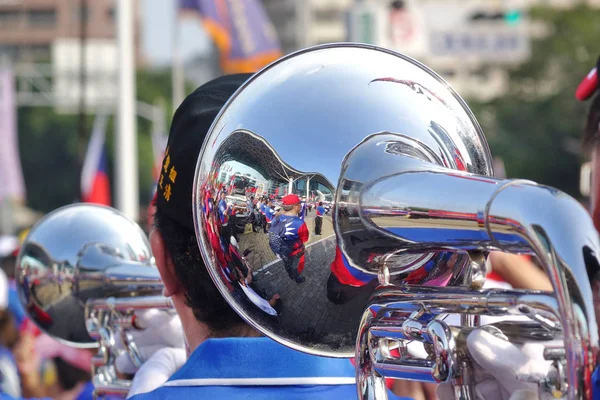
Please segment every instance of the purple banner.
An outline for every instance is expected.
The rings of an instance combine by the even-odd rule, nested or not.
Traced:
[[[257,0],[180,0],[180,11],[185,12],[191,12],[200,17],[204,27],[217,46],[221,54],[221,64],[225,73],[254,72],[282,56],[279,42],[274,28],[261,3]]]
[[[19,154],[19,150],[17,138],[16,109],[16,91],[14,75],[10,69],[0,69],[0,200],[8,197],[22,202],[25,198],[25,192],[24,183]]]

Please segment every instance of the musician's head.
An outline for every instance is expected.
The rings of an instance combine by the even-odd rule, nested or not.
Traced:
[[[206,336],[240,336],[252,333],[221,295],[211,279],[200,253],[193,226],[192,201],[192,191],[196,162],[205,137],[213,121],[230,96],[251,76],[249,74],[222,77],[204,84],[186,98],[176,112],[173,118],[166,151],[159,180],[154,228],[150,236],[153,253],[165,287],[165,295],[170,296],[180,316],[190,347],[196,347]]]

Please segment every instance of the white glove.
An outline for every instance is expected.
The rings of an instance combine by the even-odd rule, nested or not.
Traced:
[[[129,392],[127,398],[142,393],[147,393],[163,385],[186,361],[186,350],[178,348],[162,348],[154,353],[140,368],[135,375]]]
[[[139,351],[143,362],[147,360],[156,352],[160,349],[167,347],[185,349],[185,342],[184,335],[180,319],[178,315],[172,311],[153,309],[149,309],[136,312],[136,324],[144,328],[140,330],[133,329],[128,331]],[[118,371],[122,373],[133,374],[139,369],[133,363],[122,342],[120,335],[115,338],[115,344],[120,354],[117,358],[115,364]]]
[[[551,362],[544,359],[543,354],[544,344],[531,342],[519,347],[480,328],[470,333],[467,339],[467,345],[470,353],[476,363],[474,366],[475,396],[477,400],[519,400],[538,399],[538,389],[537,384],[516,379],[517,376],[526,377],[536,377],[543,378],[547,375]],[[454,392],[450,383],[439,384],[437,393],[439,400],[454,400]],[[553,398],[550,394],[543,394],[542,399],[548,399]]]

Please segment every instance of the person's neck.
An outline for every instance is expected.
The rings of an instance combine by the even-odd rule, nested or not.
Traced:
[[[244,323],[243,323],[232,328],[225,331],[211,331],[209,338],[217,338],[240,337],[259,337],[263,336],[262,334],[250,326]]]
[[[261,337],[261,334],[250,326],[243,323],[225,331],[213,331],[205,324],[198,321],[195,317],[191,308],[186,305],[184,299],[179,299],[176,295],[171,298],[180,317],[186,340],[188,357],[192,353],[204,342],[208,339],[213,338],[242,337]]]
[[[196,320],[191,308],[186,305],[185,300],[178,295],[171,296],[171,298],[174,305],[180,318],[186,341],[186,349],[188,356],[201,344],[210,337],[210,331],[206,325],[201,323]]]

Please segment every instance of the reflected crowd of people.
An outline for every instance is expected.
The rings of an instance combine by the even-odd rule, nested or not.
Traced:
[[[268,315],[276,317],[280,314],[282,301],[279,293],[267,294],[265,290],[257,286],[258,281],[254,276],[254,272],[247,258],[253,251],[249,248],[242,250],[239,244],[239,235],[244,233],[245,224],[250,217],[254,232],[256,227],[261,227],[266,231],[266,219],[263,213],[253,212],[250,207],[260,209],[258,203],[253,204],[253,196],[242,202],[236,200],[231,194],[231,188],[216,183],[212,185],[208,185],[204,193],[202,212],[205,224],[205,235],[220,268],[219,272],[231,294],[238,298],[246,299]],[[257,214],[251,218],[248,214]],[[262,208],[266,207],[266,200]]]
[[[266,265],[252,265],[248,258],[253,251],[265,252],[264,243],[268,243],[268,248],[275,258],[276,268],[282,268],[290,280],[298,284],[305,282],[304,269],[307,264],[306,255],[306,244],[311,236],[322,236],[323,228],[323,219],[330,211],[332,205],[314,197],[299,196],[292,193],[283,193],[277,188],[270,192],[260,192],[252,184],[242,188],[236,187],[242,179],[231,179],[224,182],[217,179],[218,174],[214,173],[212,179],[205,184],[202,207],[206,239],[214,253],[214,258],[220,267],[219,271],[231,295],[249,301],[265,313],[273,317],[281,315],[285,296],[276,289],[268,293],[255,276],[255,272]],[[265,235],[262,239],[248,240],[244,235]],[[309,228],[305,219],[311,213],[315,222]],[[333,263],[331,267],[332,271],[338,269]],[[264,253],[258,258],[265,260]]]

